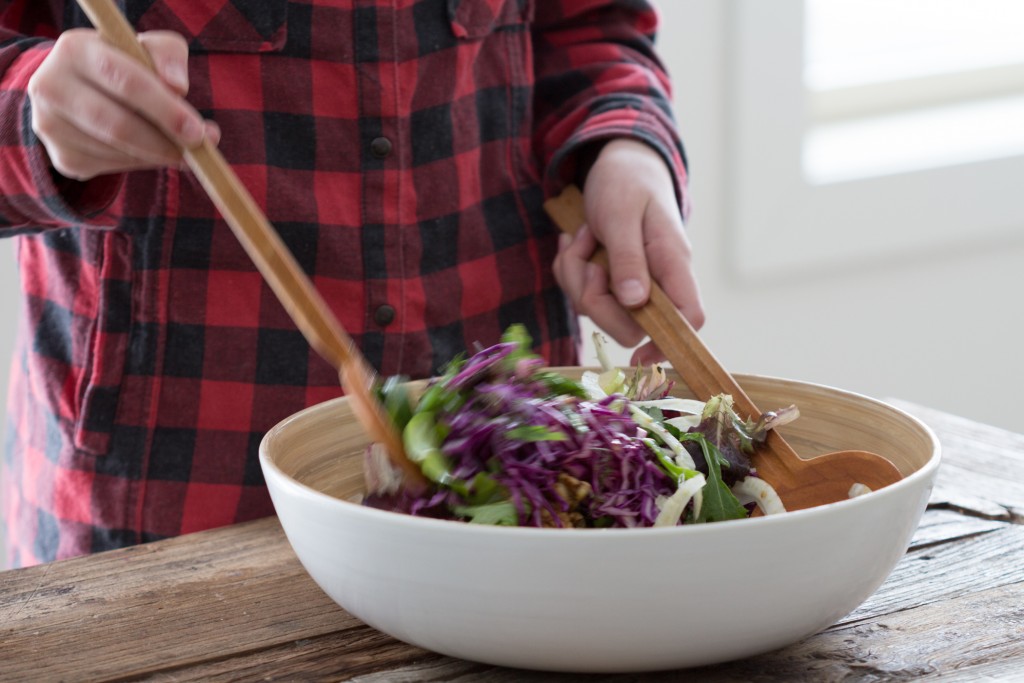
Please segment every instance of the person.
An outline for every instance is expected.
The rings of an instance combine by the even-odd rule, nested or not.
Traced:
[[[670,82],[653,48],[657,11],[641,0],[420,0],[402,3],[308,0],[128,0],[122,5],[155,63],[155,75],[103,42],[74,3],[60,0],[6,0],[0,7],[0,235],[15,238],[23,297],[10,383],[3,507],[11,565],[21,566],[139,543],[273,514],[256,456],[262,434],[290,413],[341,394],[336,373],[311,351],[183,162],[181,151],[208,138],[219,147],[363,352],[382,375],[430,376],[460,351],[492,344],[512,322],[524,323],[549,364],[578,363],[577,314],[588,315],[619,343],[633,347],[644,338],[625,308],[642,304],[654,277],[695,326],[704,316],[682,222],[688,201],[684,150],[670,112]],[[583,183],[588,226],[574,239],[561,238],[543,213],[542,202],[571,182]],[[598,241],[610,250],[609,274],[586,261]],[[661,357],[649,343],[635,352],[646,363]]]

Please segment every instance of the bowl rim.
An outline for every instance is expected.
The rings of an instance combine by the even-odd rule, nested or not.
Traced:
[[[559,539],[603,538],[611,535],[644,538],[655,536],[684,534],[690,536],[706,533],[720,533],[726,528],[755,529],[792,520],[804,519],[842,510],[854,510],[882,497],[898,496],[904,490],[933,477],[941,462],[941,444],[933,430],[919,418],[887,402],[858,393],[819,383],[753,374],[736,374],[736,378],[745,378],[825,389],[874,404],[896,412],[920,429],[931,445],[931,456],[920,468],[893,484],[857,497],[786,513],[703,524],[679,525],[668,527],[652,527],[589,529],[549,529],[533,527],[473,524],[462,521],[422,517],[370,507],[325,493],[300,482],[284,472],[267,454],[268,444],[275,433],[285,429],[293,422],[304,419],[308,414],[346,400],[344,395],[312,405],[285,418],[273,426],[261,439],[258,452],[261,467],[274,473],[279,484],[293,493],[328,505],[339,506],[350,513],[385,522],[391,519],[395,524],[410,525],[412,529],[433,529],[465,534],[486,533],[502,533],[511,538],[520,535],[533,539],[548,537]]]

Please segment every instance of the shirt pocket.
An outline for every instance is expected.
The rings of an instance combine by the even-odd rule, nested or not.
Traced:
[[[446,0],[449,21],[455,37],[466,39],[481,39],[496,31],[529,23],[533,17],[534,0]]]
[[[157,30],[171,30],[184,35],[192,52],[224,52],[245,53],[278,52],[284,47],[287,37],[287,0],[157,0],[153,2],[133,2],[129,0],[127,9],[133,24],[138,31]]]
[[[122,399],[123,381],[128,351],[133,307],[131,241],[129,235],[114,231],[93,231],[83,240],[81,248],[83,275],[90,281],[80,291],[81,300],[92,299],[87,307],[94,307],[93,314],[83,332],[85,358],[77,385],[78,406],[73,436],[75,448],[93,455],[103,455],[108,451],[118,409]]]

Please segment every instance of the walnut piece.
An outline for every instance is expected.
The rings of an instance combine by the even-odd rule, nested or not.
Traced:
[[[585,520],[582,514],[576,510],[585,499],[592,495],[592,489],[589,483],[580,480],[565,473],[560,473],[554,486],[555,494],[561,500],[552,502],[567,504],[567,510],[558,512],[555,518],[548,509],[541,509],[541,516],[542,526],[546,528],[584,528]]]
[[[592,489],[589,483],[582,481],[563,472],[558,475],[556,483],[554,487],[557,495],[568,504],[570,510],[574,510],[581,502],[592,494]]]

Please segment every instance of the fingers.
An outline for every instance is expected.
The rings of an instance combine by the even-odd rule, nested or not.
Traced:
[[[62,144],[48,148],[49,159],[54,168],[64,177],[77,180],[85,180],[100,173],[113,173],[125,170],[162,165],[171,161],[158,162],[137,158],[97,140],[76,127],[74,123],[56,114],[47,116],[39,106],[33,109],[33,118],[38,120],[34,125],[38,135],[42,138],[63,140]]]
[[[204,122],[199,114],[183,97],[189,87],[187,71],[188,48],[182,37],[169,32],[152,32],[139,35],[152,57],[157,74],[104,42],[94,30],[81,29],[64,32],[29,82],[28,94],[32,104],[33,128],[46,148],[55,169],[69,177],[84,180],[103,173],[179,164],[182,148],[195,148],[208,136],[219,141],[219,129],[211,122]]]
[[[653,341],[649,341],[634,350],[630,360],[631,367],[635,367],[639,364],[645,367],[664,362],[666,358],[664,355]]]
[[[126,154],[148,164],[174,164],[180,159],[180,150],[158,128],[133,110],[128,109],[102,92],[82,81],[74,80],[58,92],[50,94],[39,109],[39,133],[61,141],[63,146],[101,150],[107,148],[106,155]],[[57,122],[46,122],[48,117],[56,117],[69,125],[62,126]],[[88,142],[78,139],[86,136]]]
[[[701,329],[706,319],[695,274],[692,265],[692,248],[684,230],[675,203],[669,205],[661,201],[652,201],[648,206],[644,221],[647,238],[645,249],[650,269],[650,276],[659,284],[666,294],[695,329]]]
[[[563,234],[560,243],[560,249],[553,266],[555,277],[576,311],[591,318],[595,324],[622,346],[634,346],[644,339],[645,334],[629,312],[620,305],[616,297],[609,289],[607,273],[599,265],[588,262],[598,244],[588,226],[583,226],[574,238]]]
[[[643,221],[645,208],[649,199],[642,192],[643,188],[619,187],[619,195],[612,199],[603,193],[592,193],[586,195],[588,219],[593,222],[593,230],[600,238],[609,254],[610,275],[610,287],[620,304],[628,308],[639,307],[645,303],[649,295],[650,278],[644,241]]]
[[[621,345],[627,347],[635,346],[644,339],[645,333],[633,319],[631,314],[619,304],[616,296],[608,288],[608,274],[599,266],[590,262],[586,268],[586,276],[580,300],[580,310],[585,310],[594,323]]]
[[[628,310],[647,303],[652,282],[657,282],[680,311],[696,329],[703,325],[705,316],[692,266],[692,250],[684,230],[675,194],[674,182],[666,164],[653,148],[636,140],[617,139],[606,143],[588,174],[583,194],[588,225],[572,240],[563,240],[556,263],[556,277],[578,312],[589,317],[619,344],[629,347],[639,344],[645,335]],[[609,272],[586,265],[598,242],[608,251]],[[648,363],[664,361],[664,356],[653,343],[638,348],[634,357]]]
[[[203,120],[197,111],[145,67],[123,53],[101,41],[92,40],[82,42],[80,59],[72,65],[80,79],[119,105],[126,111],[134,111],[161,130],[177,145],[187,148],[192,148],[202,143],[204,132]]]
[[[587,265],[598,244],[589,229],[585,225],[580,227],[575,236],[564,234],[560,235],[559,250],[553,264],[554,273],[561,287],[566,293],[575,308],[580,311],[582,294],[586,281]]]
[[[647,335],[610,290],[608,275],[603,268],[588,261],[599,244],[588,226],[582,226],[575,238],[565,234],[560,237],[559,251],[554,263],[555,277],[576,311],[591,318],[595,324],[619,344],[626,347],[637,346]],[[677,249],[656,239],[649,257],[655,282],[666,282],[665,292],[696,329],[703,325],[705,317],[695,277],[689,267],[689,245],[686,241],[686,260],[676,259]],[[665,357],[651,341],[636,350],[632,363],[641,360],[645,365],[664,361]]]
[[[178,94],[183,97],[189,92],[189,80],[187,64],[189,55],[187,41],[179,34],[168,31],[151,31],[139,34],[139,40],[148,52],[161,79]]]

